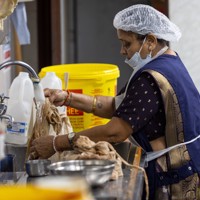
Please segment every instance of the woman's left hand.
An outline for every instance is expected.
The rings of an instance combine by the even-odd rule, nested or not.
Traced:
[[[40,158],[42,159],[46,159],[50,157],[54,154],[55,154],[55,151],[53,147],[53,140],[54,136],[50,135],[49,136],[45,136],[38,138],[34,140],[33,141],[31,146],[30,149],[29,159],[31,160]]]

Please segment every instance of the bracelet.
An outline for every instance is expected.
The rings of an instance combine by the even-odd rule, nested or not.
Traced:
[[[91,113],[94,113],[96,108],[97,100],[96,96],[95,97],[94,95],[93,100],[92,106]]]
[[[63,104],[63,106],[70,106],[72,99],[72,92],[67,91],[69,90],[63,90],[66,91],[68,95],[65,100]]]
[[[55,152],[59,152],[58,151],[56,148],[55,141],[58,135],[56,135],[55,137],[54,135],[53,142],[53,148]]]

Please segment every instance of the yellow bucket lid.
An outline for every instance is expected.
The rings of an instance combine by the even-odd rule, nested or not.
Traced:
[[[69,73],[69,79],[99,79],[97,80],[104,79],[109,79],[118,78],[120,74],[119,71],[118,66],[113,64],[99,63],[76,63],[74,64],[65,64],[49,66],[42,68],[39,74],[40,77],[43,77],[46,73],[47,72],[55,72],[57,76],[62,77],[65,73]]]

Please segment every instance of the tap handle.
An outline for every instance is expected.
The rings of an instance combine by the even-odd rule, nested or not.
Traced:
[[[7,97],[3,94],[1,94],[0,97],[0,116],[4,115],[5,114],[7,110],[7,106],[4,102],[4,100],[10,98],[8,97]]]
[[[6,113],[7,109],[7,105],[3,103],[0,103],[0,116],[4,115]]]
[[[1,104],[5,102],[4,101],[5,99],[9,99],[9,97],[5,96],[3,92],[1,95],[0,93],[0,102]]]

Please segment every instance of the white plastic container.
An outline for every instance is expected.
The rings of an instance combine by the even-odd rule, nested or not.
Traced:
[[[62,82],[60,78],[56,76],[55,72],[47,72],[45,76],[41,79],[40,83],[41,83],[44,89],[46,88],[55,89],[62,89]]]
[[[23,145],[27,144],[29,127],[32,111],[33,102],[34,94],[33,84],[27,72],[20,72],[18,76],[14,79],[11,85],[9,92],[9,97],[8,101],[7,114],[11,115],[14,119],[14,122],[11,129],[7,129],[7,132],[5,140],[7,143]]]
[[[40,82],[43,88],[46,89],[44,88],[57,89],[61,89],[62,91],[62,81],[58,76],[57,77],[55,72],[54,72],[47,72],[45,76],[42,78]],[[61,114],[64,113],[62,114],[66,113],[66,107],[64,106],[60,107],[57,107],[59,111],[60,115]]]
[[[5,156],[5,124],[2,122],[0,122],[0,160],[4,158]]]
[[[11,82],[11,67],[9,66],[7,67],[6,67],[0,70],[0,94],[4,93],[6,97],[7,95],[8,97],[9,86],[10,88]],[[11,47],[10,43],[5,43],[7,44],[1,44],[0,47],[0,63],[2,63],[10,60],[11,59],[10,54],[11,56]],[[2,36],[5,34],[0,35]]]

